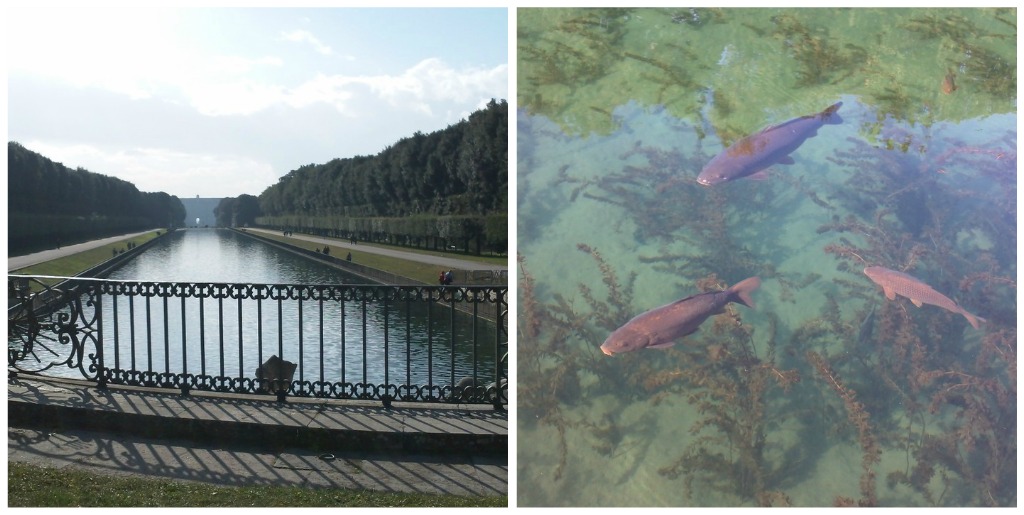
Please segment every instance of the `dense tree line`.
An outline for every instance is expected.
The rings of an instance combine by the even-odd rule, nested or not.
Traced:
[[[299,215],[316,216],[342,215],[348,217],[398,217],[416,214],[449,215],[479,215],[507,211],[508,174],[507,170],[508,102],[491,100],[484,109],[471,114],[469,118],[447,128],[427,135],[417,132],[412,137],[404,138],[376,155],[337,159],[322,165],[307,165],[289,173],[258,196],[263,216]]]
[[[214,212],[216,219],[216,225],[222,227],[241,227],[254,225],[257,218],[260,214],[258,199],[253,195],[243,194],[238,197],[222,199],[215,208]]]
[[[249,195],[221,200],[217,213],[217,224],[223,226],[260,225],[288,230],[430,248],[448,248],[453,245],[467,252],[505,252],[507,248],[508,162],[508,106],[506,101],[492,101],[459,123],[429,134],[417,133],[390,146],[376,155],[336,159],[321,165],[310,164],[291,171],[259,196],[255,208]]]
[[[162,192],[141,192],[131,183],[120,179],[91,172],[81,168],[71,169],[30,150],[15,142],[8,142],[8,237],[9,253],[15,254],[117,234],[156,227],[183,226],[185,209],[178,198]]]
[[[337,216],[315,217],[297,215],[260,218],[261,225],[338,238],[354,238],[358,241],[365,241],[439,250],[449,249],[453,245],[460,251],[480,254],[487,252],[502,254],[507,253],[507,216],[504,212],[485,215],[413,215],[405,217],[345,217]]]

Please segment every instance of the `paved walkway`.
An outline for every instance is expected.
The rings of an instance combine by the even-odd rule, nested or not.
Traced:
[[[341,255],[337,249],[355,250],[434,265],[440,268],[462,270],[508,270],[507,266],[495,265],[449,257],[432,255],[362,244],[352,244],[344,240],[299,234],[290,237],[296,239],[332,246],[333,255]],[[27,255],[8,258],[8,272],[43,262],[68,256],[114,242],[135,237],[152,231],[143,232],[123,235],[66,246],[59,249],[52,249]],[[248,228],[250,232],[280,235],[282,231]]]
[[[186,398],[165,390],[127,389],[114,386],[102,391],[84,382],[22,376],[9,380],[8,421],[9,425],[8,460],[57,467],[74,467],[117,475],[143,475],[230,485],[291,485],[400,492],[441,493],[465,496],[508,495],[508,415],[485,406],[446,405],[433,407],[396,403],[389,410],[373,402],[294,399],[282,404],[255,396],[196,393]]]
[[[111,243],[132,238],[158,230],[163,229],[151,229],[151,230],[96,240],[65,246],[58,249],[52,249],[38,252],[26,255],[10,257],[8,259],[8,271],[16,270],[40,263],[68,256],[96,248]]]

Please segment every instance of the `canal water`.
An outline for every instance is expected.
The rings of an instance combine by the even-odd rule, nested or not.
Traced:
[[[451,385],[466,377],[477,377],[477,384],[486,385],[494,381],[496,329],[492,322],[452,310],[447,301],[427,302],[341,300],[297,300],[289,299],[217,298],[105,295],[101,300],[102,319],[101,328],[105,366],[116,369],[216,376],[254,378],[259,365],[275,354],[297,365],[293,380],[402,385]],[[274,285],[366,285],[366,280],[231,231],[198,229],[173,232],[110,275],[108,279],[121,281]],[[80,370],[56,367],[47,373],[81,378]]]

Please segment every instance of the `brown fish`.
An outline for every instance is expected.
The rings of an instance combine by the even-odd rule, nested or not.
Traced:
[[[941,84],[941,89],[944,94],[949,94],[957,90],[957,87],[955,83],[955,74],[950,70],[945,76]]]
[[[793,164],[795,160],[790,155],[808,139],[815,136],[819,128],[825,125],[840,124],[843,120],[837,113],[843,102],[838,102],[819,113],[800,117],[777,125],[767,127],[734,143],[707,163],[698,176],[697,181],[701,185],[710,186],[752,176],[756,178],[764,176],[764,170],[775,164]]]
[[[723,291],[697,294],[640,314],[612,333],[600,347],[605,354],[610,355],[647,348],[665,348],[673,346],[676,339],[694,333],[708,317],[722,312],[728,303],[737,302],[754,309],[754,303],[750,296],[751,292],[760,286],[760,280],[757,276],[742,281]]]
[[[864,268],[864,273],[874,282],[882,287],[885,295],[890,300],[894,300],[896,294],[909,298],[915,306],[920,307],[924,304],[934,305],[955,313],[962,314],[975,329],[979,328],[979,321],[985,321],[985,319],[976,316],[963,309],[952,300],[938,292],[928,285],[910,275],[878,266]]]

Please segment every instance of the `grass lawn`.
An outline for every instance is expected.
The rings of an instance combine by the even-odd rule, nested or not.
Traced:
[[[491,496],[478,498],[441,495],[390,493],[360,490],[318,489],[289,486],[220,486],[203,483],[156,478],[112,476],[65,468],[49,468],[15,462],[8,462],[8,507],[66,507],[70,506],[137,507],[334,507],[350,506],[371,507],[473,507],[508,507],[508,496]]]
[[[14,274],[29,275],[43,275],[69,277],[76,275],[111,258],[113,249],[125,249],[128,242],[133,242],[139,246],[157,237],[157,229],[132,238],[128,238],[93,249],[81,252],[65,257],[33,265],[9,272]],[[42,282],[53,285],[60,280],[43,280]],[[160,234],[166,234],[166,229],[160,229]]]
[[[112,249],[123,249],[128,241],[132,241],[139,245],[156,237],[155,231],[134,238],[130,238],[76,254],[16,270],[10,273],[29,275],[44,275],[70,277],[82,272],[110,258],[112,254]],[[437,266],[360,251],[352,250],[353,262],[376,269],[388,272],[428,284],[435,284],[439,270]],[[473,256],[402,248],[409,251],[427,255],[437,255],[492,264],[508,264],[505,258]],[[295,238],[285,237],[278,234],[256,232],[255,234],[309,250],[315,250],[319,248],[318,244]],[[342,251],[339,247],[335,252],[338,257],[343,257]],[[359,245],[383,247],[388,246],[359,243]],[[59,282],[51,279],[48,284]]]

